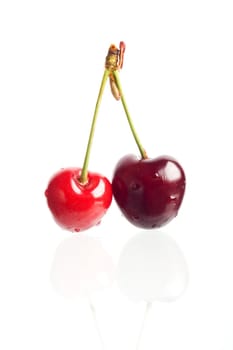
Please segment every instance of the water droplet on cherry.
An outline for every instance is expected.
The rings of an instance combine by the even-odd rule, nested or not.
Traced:
[[[176,196],[175,195],[171,195],[170,198],[172,200],[176,200]]]
[[[131,184],[131,188],[134,192],[135,191],[139,190],[141,186],[139,186],[141,185],[137,183],[133,183]]]

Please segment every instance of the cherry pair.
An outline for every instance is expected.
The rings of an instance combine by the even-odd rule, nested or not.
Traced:
[[[172,157],[165,156],[152,159],[148,157],[140,142],[133,125],[122,90],[118,72],[122,67],[125,48],[125,44],[120,42],[119,49],[114,45],[110,45],[105,63],[105,70],[100,87],[93,118],[84,161],[82,168],[70,168],[62,169],[51,178],[45,193],[48,205],[56,222],[63,228],[73,231],[80,231],[88,229],[98,224],[112,202],[112,194],[125,217],[136,226],[149,229],[163,226],[173,219],[177,214],[183,199],[185,188],[185,174],[180,164]],[[117,100],[121,100],[124,108],[129,125],[140,153],[140,158],[133,155],[126,155],[116,165],[113,175],[112,184],[105,176],[88,171],[89,157],[99,108],[105,85],[109,78],[112,93]]]

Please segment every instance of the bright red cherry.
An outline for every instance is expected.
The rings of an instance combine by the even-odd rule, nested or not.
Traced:
[[[120,160],[116,166],[114,173],[112,184],[113,195],[120,209],[126,218],[133,224],[139,227],[148,229],[161,227],[171,221],[177,214],[183,199],[186,181],[184,172],[180,164],[173,158],[166,156],[151,159],[147,158],[143,159],[139,159],[133,155],[127,155]]]
[[[47,202],[55,220],[62,228],[69,230],[78,232],[89,228],[98,224],[106,212],[110,205],[112,200],[112,188],[108,179],[100,174],[88,172],[88,181],[83,185],[79,180],[82,169],[78,168],[67,168],[59,171],[52,177],[45,192],[47,198]]]
[[[121,43],[121,51],[116,49],[116,55],[109,50],[106,60],[113,61],[113,66],[106,66],[103,75],[96,103],[91,125],[86,151],[82,168],[71,168],[63,169],[54,175],[50,181],[45,194],[47,198],[47,202],[56,222],[62,227],[68,230],[75,231],[80,231],[88,229],[98,224],[110,205],[112,200],[112,188],[110,183],[107,178],[99,174],[88,171],[88,167],[98,113],[104,89],[107,81],[112,73],[112,69],[118,69],[118,55],[121,55],[121,68],[123,61],[123,55],[124,45]]]

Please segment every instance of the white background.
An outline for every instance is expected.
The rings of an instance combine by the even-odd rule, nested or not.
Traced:
[[[54,349],[58,350],[91,349],[102,349],[101,336],[106,349],[136,349],[142,324],[146,301],[134,303],[121,293],[114,277],[121,253],[128,241],[141,231],[126,222],[114,203],[99,226],[78,236],[97,241],[112,263],[112,286],[91,295],[93,309],[97,313],[95,323],[88,299],[75,292],[75,298],[68,298],[55,288],[50,277],[58,247],[73,237],[72,233],[61,230],[54,222],[46,205],[44,191],[51,175],[61,167],[82,165],[90,124],[103,71],[104,61],[109,45],[124,40],[127,46],[121,80],[127,102],[140,138],[150,157],[168,154],[178,159],[185,169],[187,180],[187,191],[178,217],[161,231],[173,239],[184,254],[189,273],[189,283],[183,296],[172,303],[154,302],[146,318],[138,350],[196,349],[233,350],[233,274],[232,183],[233,169],[232,165],[233,69],[233,13],[231,0],[211,1],[206,0],[122,1],[21,1],[1,0],[0,5],[0,154],[1,173],[0,190],[0,349]],[[121,104],[115,101],[106,88],[100,111],[89,169],[103,173],[111,179],[115,162],[125,154],[138,152],[128,127]],[[87,262],[93,258],[87,248]]]

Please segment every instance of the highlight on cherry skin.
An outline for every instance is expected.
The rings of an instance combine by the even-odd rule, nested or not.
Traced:
[[[134,155],[127,155],[120,159],[116,166],[113,174],[112,187],[114,199],[123,214],[129,222],[138,227],[149,229],[158,228],[165,225],[175,218],[181,205],[184,196],[186,181],[184,171],[181,166],[174,158],[167,156],[162,156],[154,159],[146,158],[138,158]]]
[[[94,226],[99,224],[102,218],[105,214],[111,203],[112,199],[112,186],[108,179],[100,174],[92,172],[88,172],[88,180],[84,184],[79,181],[82,169],[73,167],[75,168],[70,168],[62,169],[53,175],[49,182],[45,194],[48,206],[54,218],[58,225],[67,230],[75,232],[86,230]]]

